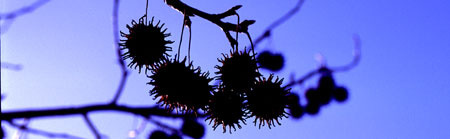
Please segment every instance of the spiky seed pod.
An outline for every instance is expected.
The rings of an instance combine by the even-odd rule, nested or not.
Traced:
[[[231,89],[236,92],[247,92],[256,81],[257,77],[259,77],[262,75],[258,72],[258,68],[256,60],[250,53],[245,50],[238,52],[237,50],[233,52],[231,50],[229,55],[222,54],[223,58],[217,60],[222,63],[222,67],[217,65],[216,68],[220,70],[215,74],[219,74],[218,78],[222,81],[224,86]]]
[[[154,74],[148,77],[152,79],[148,84],[155,86],[150,92],[156,98],[160,98],[158,102],[160,104],[171,111],[175,109],[184,113],[191,112],[196,113],[198,109],[205,109],[208,103],[211,96],[211,92],[213,91],[213,86],[209,85],[209,83],[212,79],[208,78],[209,73],[201,73],[200,68],[193,69],[192,61],[187,67],[186,64],[186,57],[183,61],[175,60],[170,60],[167,58],[155,65],[155,69],[151,71]]]
[[[278,118],[287,117],[286,114],[289,114],[285,110],[288,106],[288,94],[290,93],[290,89],[285,89],[287,88],[281,86],[283,79],[280,80],[278,77],[273,82],[272,80],[274,76],[271,74],[268,79],[264,78],[262,79],[260,78],[252,88],[252,89],[247,95],[247,99],[248,109],[251,113],[251,115],[256,117],[254,122],[256,126],[257,119],[259,122],[259,128],[266,123],[270,129],[271,125],[275,126],[274,120],[280,125]]]
[[[135,69],[138,67],[140,73],[143,66],[145,71],[150,70],[154,65],[156,63],[162,60],[167,56],[168,56],[167,51],[171,51],[171,47],[166,46],[174,41],[166,40],[164,39],[170,35],[170,33],[165,33],[167,29],[162,30],[163,24],[159,27],[160,21],[155,25],[153,24],[154,18],[147,24],[144,20],[145,16],[140,18],[138,23],[132,19],[131,26],[128,25],[126,26],[129,30],[129,34],[121,32],[121,36],[126,38],[126,40],[120,40],[123,42],[119,44],[122,50],[127,49],[128,51],[122,54],[122,59],[130,59],[131,61],[128,66]]]
[[[245,120],[247,117],[246,107],[244,102],[245,98],[241,95],[233,92],[229,89],[222,86],[218,88],[217,92],[214,92],[213,96],[209,103],[208,108],[207,115],[209,116],[206,120],[210,119],[210,125],[213,120],[215,125],[213,125],[214,131],[222,123],[224,134],[226,131],[226,127],[229,126],[229,133],[231,133],[231,127],[236,131],[236,125],[239,129],[241,128],[240,121],[246,125]]]

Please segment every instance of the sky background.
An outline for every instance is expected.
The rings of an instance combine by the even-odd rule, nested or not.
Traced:
[[[334,74],[337,84],[348,87],[351,99],[344,103],[333,103],[323,108],[318,116],[305,116],[299,120],[291,119],[281,119],[282,125],[270,129],[266,126],[259,129],[252,124],[254,118],[247,119],[247,125],[232,134],[223,134],[221,128],[214,132],[208,122],[202,122],[207,129],[205,138],[225,139],[234,138],[257,138],[261,139],[280,138],[310,138],[317,139],[340,138],[354,139],[405,138],[417,139],[430,138],[450,138],[450,79],[450,0],[411,1],[395,0],[342,0],[338,1],[324,0],[306,0],[301,10],[290,20],[273,30],[271,38],[260,43],[256,51],[268,50],[284,54],[286,62],[283,70],[274,74],[287,79],[294,72],[296,79],[319,66],[314,56],[321,53],[326,59],[329,66],[344,65],[352,60],[353,43],[352,34],[359,34],[362,44],[362,58],[359,65],[353,70]],[[53,0],[33,12],[8,21],[2,21],[1,48],[1,61],[21,65],[22,69],[18,71],[1,68],[1,93],[6,96],[1,103],[1,111],[21,109],[48,108],[66,106],[76,106],[110,102],[120,81],[120,70],[116,60],[112,28],[112,0],[69,0],[61,1]],[[185,3],[209,13],[221,13],[236,5],[244,5],[238,12],[242,20],[247,18],[257,22],[249,27],[249,31],[254,38],[262,34],[265,28],[292,8],[298,2],[294,0],[276,1],[224,0],[220,1],[200,0],[184,0]],[[222,53],[228,53],[230,49],[228,41],[220,28],[210,22],[198,17],[192,17],[192,41],[191,58],[194,62],[194,66],[201,66],[202,71],[209,71],[211,77],[215,76],[215,68]],[[128,134],[142,119],[128,114],[112,112],[101,112],[89,114],[100,131],[112,138],[126,138]],[[94,138],[80,115],[63,117],[33,119],[28,126],[54,132],[64,132],[87,138]],[[119,103],[134,106],[152,106],[156,104],[148,92],[152,87],[145,84],[151,80],[133,69]],[[171,46],[176,53],[179,41],[183,16],[165,4],[163,0],[149,0],[149,15],[164,23],[172,35],[168,39],[175,41]],[[129,0],[120,2],[119,19],[120,30],[127,32],[125,26],[145,14],[145,0]],[[35,0],[0,0],[0,13],[6,13],[30,4]],[[308,88],[316,86],[317,77],[309,80],[304,85],[294,87],[292,91],[301,94]],[[150,123],[139,138],[145,138],[151,130],[158,128]],[[8,139],[14,133],[14,129],[2,122],[2,127],[7,129]],[[249,41],[243,34],[239,38],[241,46],[249,46]],[[181,120],[165,121],[173,126],[180,126]],[[187,54],[187,41],[183,41],[182,57]],[[28,138],[39,139],[44,137],[29,134]],[[236,17],[230,17],[225,21],[236,22]],[[261,70],[266,77],[271,73],[266,70]],[[188,39],[188,33],[184,34],[184,40]]]

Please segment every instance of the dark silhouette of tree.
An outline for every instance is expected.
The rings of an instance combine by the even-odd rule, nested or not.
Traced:
[[[262,68],[275,72],[283,68],[284,64],[283,54],[267,51],[255,52],[255,48],[263,40],[271,36],[272,30],[286,22],[300,10],[304,1],[300,0],[290,11],[268,26],[264,33],[253,40],[248,30],[255,21],[250,19],[240,21],[238,10],[243,6],[237,5],[221,13],[211,14],[191,6],[179,0],[163,0],[167,5],[180,12],[183,16],[182,35],[186,27],[191,37],[191,18],[199,17],[216,25],[223,31],[231,49],[229,53],[223,52],[223,56],[218,61],[222,64],[215,67],[219,70],[214,78],[210,78],[208,73],[193,65],[190,55],[190,46],[191,38],[189,37],[189,50],[186,58],[180,58],[180,48],[183,37],[180,38],[180,43],[175,56],[171,56],[166,53],[174,49],[166,45],[174,42],[165,38],[171,35],[164,29],[164,24],[151,18],[146,14],[136,21],[132,20],[130,25],[126,25],[128,30],[119,31],[118,16],[119,0],[113,0],[113,28],[116,53],[122,74],[119,85],[111,101],[100,104],[87,104],[83,106],[79,106],[49,109],[2,111],[1,119],[19,130],[25,130],[31,133],[49,137],[68,138],[82,138],[73,135],[49,132],[36,129],[14,122],[15,119],[26,119],[31,120],[40,117],[71,115],[81,115],[96,138],[104,138],[89,117],[89,113],[100,111],[120,111],[145,118],[151,123],[169,129],[170,133],[163,131],[157,130],[148,135],[149,138],[180,138],[187,136],[194,138],[202,138],[206,129],[196,119],[205,118],[211,122],[214,129],[221,125],[224,133],[227,129],[230,133],[243,125],[248,118],[255,117],[254,124],[260,128],[266,125],[270,128],[280,123],[279,119],[284,117],[301,118],[304,114],[315,115],[320,112],[321,107],[327,105],[333,100],[340,102],[346,101],[348,97],[347,88],[336,85],[333,74],[337,72],[348,71],[358,64],[360,57],[360,45],[359,38],[355,35],[355,53],[353,61],[347,65],[339,67],[329,67],[323,64],[320,68],[314,69],[297,80],[292,78],[287,81],[273,74],[265,78],[258,70]],[[151,79],[147,84],[154,86],[150,93],[162,105],[135,107],[117,104],[125,86],[129,74],[129,70],[138,70],[140,74]],[[290,91],[292,86],[301,85],[305,81],[316,75],[320,76],[317,87],[308,89],[305,93],[307,103],[304,107],[299,101],[302,96]],[[0,20],[13,20],[21,15],[30,13],[50,0],[40,0],[31,5],[10,13],[0,14]],[[180,129],[175,128],[149,117],[156,116],[171,118],[180,118],[184,121]],[[239,34],[243,34],[249,39],[250,47],[239,48],[238,40]],[[234,23],[225,22],[223,19],[231,16],[236,16],[238,20]],[[3,68],[17,69],[11,64],[1,62]],[[211,85],[213,80],[217,81],[218,85]],[[124,60],[131,60],[128,66]],[[146,9],[148,9],[148,0]],[[2,137],[4,136],[2,128]]]

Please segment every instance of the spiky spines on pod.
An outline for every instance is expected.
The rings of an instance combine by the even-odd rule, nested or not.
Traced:
[[[171,47],[166,46],[174,42],[166,39],[171,33],[165,33],[167,29],[162,30],[163,24],[159,27],[160,22],[159,20],[157,24],[153,24],[154,18],[147,24],[144,20],[145,16],[140,18],[138,23],[133,19],[130,27],[129,25],[125,26],[129,29],[129,34],[121,32],[121,36],[127,38],[124,40],[120,40],[123,41],[119,44],[122,50],[127,50],[127,52],[123,53],[122,56],[123,59],[129,59],[132,61],[127,65],[131,68],[138,68],[140,73],[142,68],[146,71],[152,69],[156,63],[164,59],[168,56],[167,51],[172,51]]]
[[[196,113],[198,109],[205,109],[208,103],[211,96],[211,92],[213,91],[213,86],[209,85],[209,83],[212,79],[208,78],[209,73],[201,73],[200,68],[193,69],[192,61],[186,66],[186,57],[183,61],[175,60],[170,60],[167,58],[155,65],[155,69],[151,71],[154,74],[148,77],[152,79],[148,84],[155,86],[150,92],[155,98],[159,98],[158,103],[171,111],[175,109],[183,113],[192,112]]]
[[[240,52],[236,51],[230,51],[230,55],[222,54],[224,59],[218,59],[218,61],[222,63],[222,66],[217,65],[216,68],[220,70],[217,72],[219,80],[221,80],[223,84],[226,88],[230,88],[233,91],[242,93],[243,92],[247,92],[256,81],[257,77],[259,77],[262,75],[258,71],[257,61],[250,53],[245,50]]]
[[[240,129],[241,127],[240,122],[246,124],[245,120],[247,116],[246,106],[244,102],[245,99],[243,95],[233,92],[229,89],[221,86],[217,89],[217,92],[214,92],[212,97],[209,103],[207,112],[208,118],[205,120],[210,120],[210,124],[214,122],[213,126],[214,130],[220,125],[222,124],[223,128],[223,131],[225,134],[227,126],[229,129],[230,134],[232,127],[236,132],[236,125]]]
[[[288,94],[290,93],[290,89],[285,89],[287,88],[281,86],[283,79],[279,79],[278,77],[273,81],[271,80],[275,77],[271,74],[268,79],[260,77],[251,90],[247,94],[247,99],[248,109],[251,114],[251,116],[255,116],[255,122],[254,120],[255,125],[259,119],[259,129],[262,125],[264,126],[267,122],[268,127],[275,126],[274,120],[280,125],[278,119],[283,117],[287,117],[287,113],[284,108],[288,108],[289,101],[288,100]]]

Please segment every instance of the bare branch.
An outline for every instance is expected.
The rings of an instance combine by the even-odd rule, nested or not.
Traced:
[[[192,16],[196,15],[209,21],[215,24],[221,28],[224,32],[230,43],[232,47],[236,45],[237,45],[237,41],[233,38],[231,37],[230,32],[231,31],[244,33],[248,31],[248,26],[254,23],[256,21],[252,20],[245,20],[243,21],[238,25],[231,23],[221,21],[221,18],[222,19],[229,16],[235,15],[237,10],[243,6],[239,5],[235,6],[224,12],[219,14],[210,14],[199,10],[188,5],[184,3],[179,0],[165,0],[166,4],[170,6],[176,10],[180,12],[186,16]]]
[[[13,19],[19,16],[29,13],[33,12],[33,11],[42,6],[51,0],[40,0],[30,5],[17,10],[9,13],[4,14],[0,14],[0,20],[8,20]]]
[[[148,121],[153,123],[159,127],[161,128],[165,128],[164,129],[172,131],[173,133],[182,134],[179,130],[175,128],[165,124],[157,120],[155,120],[151,118],[149,118]]]
[[[299,0],[295,6],[294,8],[293,8],[287,13],[278,19],[270,25],[267,28],[262,35],[256,38],[254,43],[255,47],[259,43],[264,39],[270,36],[272,30],[278,26],[285,22],[298,12],[302,6],[304,2],[304,0]]]
[[[10,69],[10,70],[19,71],[22,69],[22,65],[18,64],[14,64],[6,62],[2,62],[0,63],[1,67],[1,68]]]
[[[358,35],[354,35],[353,40],[354,38],[354,56],[352,62],[346,65],[338,67],[330,68],[323,66],[316,70],[311,71],[305,75],[301,78],[297,80],[293,80],[286,85],[286,87],[290,87],[297,84],[302,84],[302,83],[316,74],[326,72],[340,72],[347,71],[352,69],[358,65],[361,57],[361,45],[360,40]]]
[[[330,70],[334,72],[339,71],[347,71],[352,69],[358,65],[360,61],[361,57],[361,42],[359,37],[360,36],[355,34],[353,37],[354,42],[353,59],[349,64],[343,66],[330,68]]]
[[[96,138],[97,139],[101,139],[101,136],[99,132],[93,123],[88,116],[86,112],[85,114],[84,112],[83,117],[85,121],[88,125],[88,126],[93,133]]]
[[[138,135],[139,137],[139,134],[143,132],[145,128],[148,123],[148,120],[146,119],[144,119],[138,127],[133,130],[129,131],[128,136],[129,138],[133,139],[137,137]]]
[[[123,91],[128,75],[128,71],[127,70],[123,59],[122,58],[122,53],[119,44],[120,39],[119,36],[118,18],[119,4],[119,0],[114,0],[113,7],[113,11],[112,15],[113,19],[113,29],[114,43],[114,47],[115,47],[118,60],[122,74],[119,86],[113,99],[111,103],[112,104],[116,104]]]
[[[54,116],[77,115],[85,113],[99,111],[113,111],[124,112],[142,116],[147,117],[152,115],[161,116],[169,118],[181,118],[189,115],[183,114],[185,115],[179,114],[172,114],[166,110],[161,109],[157,106],[149,107],[131,107],[123,105],[100,104],[98,105],[91,105],[80,107],[70,107],[64,108],[46,109],[24,110],[5,112],[2,111],[1,116],[1,120],[12,121],[10,120],[21,118],[28,118],[47,117]],[[198,115],[198,117],[204,117],[204,115]]]
[[[9,124],[12,126],[21,130],[24,130],[30,133],[43,136],[50,138],[59,138],[76,139],[84,139],[81,137],[76,137],[78,136],[71,135],[64,133],[55,133],[41,130],[32,128],[25,126],[20,125],[15,123],[11,121],[9,121]]]
[[[297,80],[293,80],[285,86],[288,87],[290,87],[297,84],[301,84],[305,81],[313,76],[318,73],[320,73],[319,70],[314,70],[304,75],[304,76]]]

